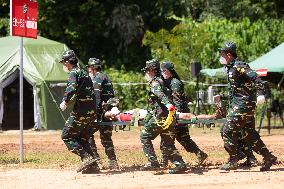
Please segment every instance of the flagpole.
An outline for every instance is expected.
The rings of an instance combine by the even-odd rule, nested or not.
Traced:
[[[23,37],[21,37],[20,40],[20,63],[19,67],[20,71],[20,78],[19,76],[20,84],[20,107],[19,105],[20,111],[20,164],[23,164],[24,160],[24,155],[23,138]]]

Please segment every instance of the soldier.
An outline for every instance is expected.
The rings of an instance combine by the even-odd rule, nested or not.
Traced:
[[[102,73],[102,64],[100,60],[96,58],[90,58],[88,64],[88,68],[89,74],[92,79],[96,99],[97,111],[97,121],[104,121],[102,122],[110,121],[103,117],[103,112],[102,103],[106,103],[109,99],[114,97],[114,92],[111,80],[110,80],[106,74]],[[118,170],[119,168],[117,161],[113,143],[112,138],[112,134],[113,126],[111,125],[103,125],[105,126],[100,126],[95,128],[94,132],[98,131],[99,129],[101,142],[105,150],[105,152],[109,160],[109,169],[114,170]],[[100,159],[99,154],[96,153],[97,151],[96,145],[94,140],[94,136],[92,134],[92,139],[91,137],[90,141],[94,150],[94,158],[97,159],[97,162],[100,162]]]
[[[255,128],[255,119],[254,117],[256,105],[265,102],[264,91],[264,87],[261,79],[257,76],[256,72],[251,69],[249,65],[237,59],[236,44],[231,42],[226,42],[223,48],[219,48],[220,56],[220,63],[225,65],[229,86],[229,107],[227,115],[227,121],[224,127],[223,132],[224,147],[229,154],[229,159],[227,163],[223,164],[220,168],[222,170],[229,170],[237,168],[238,154],[238,145],[239,133],[243,131],[243,139],[247,144],[252,146],[253,151],[263,156],[264,160],[264,164],[261,166],[260,171],[264,171],[269,170],[271,166],[275,163],[277,159],[267,148],[254,128]]]
[[[165,81],[165,85],[169,90],[169,91],[173,98],[174,105],[177,109],[177,113],[189,113],[188,102],[188,98],[185,93],[184,91],[184,87],[183,83],[180,79],[174,68],[174,64],[170,62],[163,62],[161,65],[161,69],[162,75]],[[176,127],[176,140],[184,147],[187,152],[195,153],[197,157],[198,161],[198,164],[203,164],[204,160],[209,156],[201,150],[191,138],[189,134],[189,130],[186,124],[178,124],[177,122]],[[168,163],[168,157],[164,156],[162,158],[162,165],[167,167]],[[179,116],[179,114],[176,115]]]
[[[160,68],[160,64],[158,60],[153,59],[146,62],[146,67],[142,70],[145,71],[145,77],[149,83],[149,92],[148,113],[144,120],[145,123],[140,135],[140,139],[143,146],[143,150],[149,162],[141,170],[147,170],[158,169],[160,166],[155,153],[152,142],[159,134],[161,137],[161,148],[162,154],[166,155],[170,161],[176,165],[176,167],[169,170],[169,174],[183,173],[186,169],[186,165],[181,156],[174,145],[175,131],[174,126],[175,118],[172,123],[169,122],[168,128],[164,127],[165,120],[167,120],[170,111],[174,110],[175,108],[169,94],[167,94],[166,88],[163,81],[161,77]]]
[[[93,86],[92,82],[90,78],[85,70],[79,68],[77,65],[78,60],[73,50],[68,50],[63,53],[61,62],[63,65],[63,69],[68,72],[68,78],[67,85],[62,102],[60,105],[61,110],[64,111],[73,99],[75,101],[73,109],[63,128],[61,137],[68,149],[72,152],[81,157],[82,163],[76,171],[79,172],[85,173],[91,170],[95,172],[99,172],[99,169],[93,156],[93,152],[90,145],[88,141],[91,135],[91,131],[96,117],[94,95]]]

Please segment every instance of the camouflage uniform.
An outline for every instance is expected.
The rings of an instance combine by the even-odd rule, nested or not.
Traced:
[[[184,171],[186,167],[184,162],[181,156],[177,150],[174,144],[175,132],[174,126],[176,122],[171,123],[168,129],[163,129],[162,124],[168,115],[168,110],[166,106],[168,104],[173,104],[173,103],[169,95],[166,93],[167,91],[159,72],[159,62],[156,60],[146,61],[146,69],[156,69],[156,76],[149,81],[149,85],[150,89],[149,94],[148,113],[144,120],[145,123],[140,135],[140,139],[143,146],[143,150],[150,163],[145,165],[146,169],[148,167],[152,168],[155,167],[160,167],[153,147],[152,141],[159,135],[161,136],[161,148],[162,154],[165,154],[169,159],[172,162],[176,165],[176,168],[170,170],[170,173],[175,173],[180,171]]]
[[[256,107],[256,96],[263,94],[264,87],[261,80],[253,70],[245,63],[236,59],[234,59],[226,65],[228,82],[229,82],[229,107],[227,115],[227,121],[224,127],[223,132],[224,147],[230,156],[228,164],[221,167],[221,169],[229,169],[236,168],[236,163],[238,160],[238,140],[240,136],[240,132],[243,132],[242,138],[247,144],[252,146],[252,148],[256,153],[261,154],[264,158],[264,164],[261,170],[265,170],[269,169],[272,164],[276,161],[276,157],[271,154],[261,139],[259,134],[255,129],[255,120],[254,116]],[[230,49],[233,54],[235,51],[235,43],[225,43],[225,48],[222,50]]]
[[[253,153],[253,151],[251,145],[252,144],[246,143],[246,142],[243,138],[244,134],[243,130],[240,130],[238,138],[238,145],[237,149],[238,153],[238,160],[242,160],[242,159],[246,158],[246,161],[243,163],[239,165],[243,166],[251,166],[257,162],[257,161]],[[216,102],[214,99],[216,110],[216,119],[226,117],[226,113],[227,111],[225,106],[223,105],[222,104],[221,99],[220,99]],[[225,124],[220,129],[221,136],[223,139],[223,132]]]
[[[111,80],[108,77],[108,76],[100,71],[97,71],[92,79],[94,89],[97,108],[97,121],[101,121],[105,122],[110,121],[105,119],[104,120],[103,113],[102,103],[106,103],[109,99],[114,97],[114,92]],[[113,126],[111,125],[107,125],[103,126],[96,126],[94,130],[94,132],[100,131],[100,136],[101,142],[104,148],[105,148],[105,152],[107,156],[110,161],[110,165],[113,161],[115,162],[117,161],[113,143],[112,138],[112,134]],[[91,58],[89,61],[89,66],[100,67],[101,67],[101,63],[99,59]],[[97,148],[95,143],[94,136],[90,139],[90,141],[94,150],[94,157],[99,160],[100,159],[99,154],[95,153],[96,151],[97,153]]]
[[[177,110],[177,112],[187,113],[191,112],[190,111],[188,107],[188,98],[185,93],[184,90],[184,86],[182,81],[181,81],[174,68],[174,65],[170,62],[165,62],[161,64],[161,70],[165,69],[170,71],[171,72],[173,76],[165,80],[165,85],[168,89],[170,94],[172,95],[174,104]],[[181,124],[177,123],[175,129],[176,127],[176,140],[184,147],[187,152],[195,153],[196,154],[199,161],[199,165],[201,163],[209,156],[202,151],[200,149],[196,144],[191,138],[189,132],[189,128],[188,130],[187,124]],[[163,163],[164,161],[167,165],[167,157],[163,157]]]
[[[86,71],[74,65],[73,69],[69,71],[67,85],[63,98],[63,102],[69,103],[74,98],[75,103],[72,111],[63,128],[61,137],[68,149],[72,152],[80,156],[82,161],[87,158],[92,159],[93,153],[89,142],[88,141],[91,135],[92,131],[93,123],[96,117],[95,107],[96,105],[94,99],[93,85],[91,80]],[[95,162],[90,162],[88,159],[88,163],[93,164]]]

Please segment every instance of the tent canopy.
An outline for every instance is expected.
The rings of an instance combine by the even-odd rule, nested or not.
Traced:
[[[50,84],[62,83],[66,82],[67,74],[62,70],[62,65],[57,63],[65,49],[66,51],[68,48],[65,44],[61,43],[41,37],[37,39],[24,38],[23,55],[23,72],[25,79],[34,87],[34,97],[35,105],[34,110],[40,117],[40,126],[46,129],[58,129],[63,127],[64,123],[64,119],[61,112],[60,112],[56,103],[61,100],[63,94],[63,90],[58,88],[50,88]],[[10,83],[11,83],[15,75],[19,68],[20,54],[20,38],[11,36],[0,38],[0,90],[2,90]],[[3,104],[0,98],[0,114]]]
[[[37,39],[24,38],[24,60],[23,64],[24,76],[25,78],[33,83],[40,83],[44,81],[51,81],[66,80],[66,73],[62,69],[62,65],[57,63],[62,54],[63,51],[67,49],[67,46],[64,44],[41,37]],[[15,70],[19,68],[20,53],[19,51],[20,37],[6,37],[0,38],[0,76],[0,81],[4,80],[8,76],[12,74]]]
[[[284,73],[284,43],[283,43],[278,46],[262,56],[253,61],[254,62],[249,63],[250,67],[255,70],[263,68],[267,68],[268,70],[268,72],[281,73],[279,74]],[[216,69],[205,69],[201,70],[201,74],[205,75],[210,76],[222,77],[225,76],[225,72],[223,68],[220,68]]]

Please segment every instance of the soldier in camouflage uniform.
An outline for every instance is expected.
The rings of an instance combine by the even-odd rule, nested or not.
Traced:
[[[245,162],[244,162],[239,165],[242,167],[250,167],[256,164],[257,162],[257,160],[254,155],[253,152],[251,145],[247,143],[243,140],[243,136],[246,134],[241,130],[240,129],[238,140],[238,161],[243,159],[246,158]],[[224,118],[226,117],[226,113],[227,111],[225,106],[223,105],[222,104],[221,96],[219,95],[215,96],[214,97],[214,102],[217,109],[218,110],[216,116],[217,114],[219,118]],[[221,136],[223,139],[223,135],[224,125],[223,125],[220,130]],[[227,95],[222,95],[222,99],[227,99]]]
[[[185,93],[184,90],[184,86],[178,75],[175,70],[173,63],[169,62],[163,62],[161,65],[161,69],[162,75],[165,81],[165,85],[168,89],[173,98],[174,105],[176,108],[178,113],[180,112],[183,113],[188,113],[190,112],[188,106],[188,98]],[[178,124],[177,122],[176,127],[176,140],[184,147],[187,152],[195,153],[197,157],[198,161],[198,164],[202,164],[204,160],[209,156],[201,150],[191,138],[189,134],[189,130],[187,126],[187,124]],[[168,157],[164,156],[162,158],[162,164],[163,166],[167,166],[168,162]],[[177,113],[177,118],[179,115],[179,113],[178,115]]]
[[[230,156],[228,162],[220,167],[221,170],[237,169],[238,153],[238,140],[240,136],[239,132],[243,132],[243,139],[247,144],[252,146],[253,151],[263,156],[264,160],[264,163],[260,169],[260,171],[264,171],[269,170],[271,166],[275,163],[277,159],[267,148],[261,139],[259,134],[255,129],[255,120],[254,116],[256,107],[256,103],[262,103],[266,100],[263,94],[264,87],[261,80],[253,70],[245,63],[237,59],[236,47],[235,43],[230,42],[226,42],[223,48],[219,48],[220,56],[220,63],[224,65],[227,71],[227,76],[229,84],[229,107],[227,115],[227,121],[224,127],[223,132],[224,147]]]
[[[146,62],[146,66],[143,70],[145,71],[145,76],[149,84],[149,102],[148,113],[144,120],[145,123],[140,135],[140,139],[143,146],[143,150],[149,162],[141,170],[147,170],[156,169],[160,167],[158,160],[153,147],[152,141],[159,135],[161,136],[161,148],[162,154],[166,155],[170,161],[176,165],[176,167],[169,170],[169,174],[182,173],[186,170],[186,165],[181,156],[177,150],[174,144],[175,136],[175,120],[170,124],[168,128],[163,128],[163,124],[167,117],[170,111],[174,109],[173,103],[170,96],[167,92],[167,90],[161,77],[160,68],[160,64],[158,60],[154,59]]]
[[[104,121],[102,122],[110,121],[103,117],[103,114],[102,103],[106,103],[109,99],[114,97],[114,92],[111,80],[108,77],[108,76],[101,71],[102,64],[100,60],[96,58],[90,58],[88,64],[88,68],[90,77],[92,78],[94,89],[96,99],[97,111],[97,121]],[[101,126],[95,127],[95,128],[94,132],[98,131],[100,132],[100,136],[101,142],[104,148],[105,148],[105,152],[109,160],[109,169],[114,170],[118,170],[119,168],[117,161],[113,143],[112,138],[112,134],[113,126],[111,125],[103,125],[105,126]],[[94,139],[94,135],[90,140],[91,143],[94,150],[95,159],[97,159],[99,163],[100,159],[99,154],[96,153],[97,151],[96,145]]]
[[[91,170],[99,173],[99,170],[95,160],[93,157],[93,152],[90,145],[88,141],[91,135],[92,131],[93,123],[96,117],[94,96],[93,85],[91,79],[86,71],[78,67],[77,64],[78,61],[75,54],[73,50],[68,50],[63,53],[62,60],[59,62],[63,64],[63,69],[68,72],[69,72],[68,77],[67,85],[62,102],[60,105],[61,110],[64,111],[71,102],[73,100],[75,101],[73,109],[63,128],[61,137],[68,149],[72,152],[81,157],[82,163],[76,172],[87,172]]]

